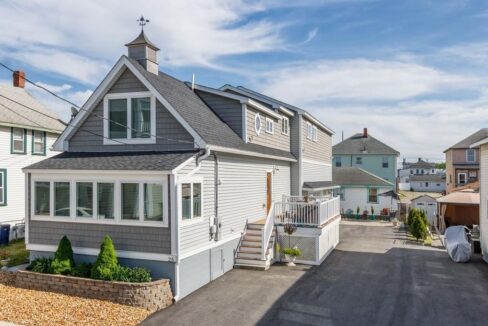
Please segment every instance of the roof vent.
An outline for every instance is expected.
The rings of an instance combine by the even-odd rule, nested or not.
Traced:
[[[128,57],[135,60],[149,72],[158,75],[159,71],[158,61],[157,57],[157,53],[159,50],[146,36],[143,29],[138,37],[131,42],[126,44],[128,48]]]

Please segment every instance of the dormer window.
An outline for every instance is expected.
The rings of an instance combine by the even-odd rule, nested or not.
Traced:
[[[476,154],[475,149],[468,149],[466,152],[466,161],[470,163],[472,163],[476,161]]]
[[[274,121],[272,119],[266,118],[266,133],[273,134],[274,132]]]
[[[155,143],[156,140],[155,135],[155,98],[147,91],[142,93],[109,94],[105,96],[104,103],[104,138],[104,144],[140,144]]]
[[[259,135],[261,131],[261,127],[262,121],[261,116],[258,114],[256,114],[255,119],[255,130],[257,134],[258,135]]]

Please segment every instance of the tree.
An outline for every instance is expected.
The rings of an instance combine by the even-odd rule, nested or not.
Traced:
[[[101,245],[99,254],[97,258],[96,262],[91,271],[91,277],[95,279],[108,280],[113,280],[116,271],[118,266],[118,261],[116,255],[115,249],[112,241],[110,237],[106,235]]]
[[[421,239],[423,240],[427,237],[428,229],[427,231],[428,224],[426,212],[421,210],[416,209],[412,209],[409,214],[408,221],[408,227],[409,231],[417,240]]]
[[[446,167],[446,163],[444,162],[440,162],[442,163],[436,163],[435,166],[436,169],[440,169],[444,170]]]
[[[66,235],[60,240],[57,249],[54,256],[54,260],[51,263],[51,269],[54,274],[65,274],[63,275],[69,274],[74,266],[74,257],[72,247],[70,242]]]

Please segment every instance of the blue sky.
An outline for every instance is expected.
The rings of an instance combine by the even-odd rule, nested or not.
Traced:
[[[126,52],[123,44],[137,36],[139,29],[135,21],[141,13],[151,20],[146,29],[151,40],[160,47],[160,70],[189,81],[194,72],[198,83],[218,87],[226,83],[250,87],[307,109],[336,131],[334,142],[339,141],[342,133],[347,137],[367,126],[371,134],[389,144],[411,160],[420,156],[433,160],[442,160],[444,149],[478,129],[488,125],[488,3],[484,1],[454,0],[391,1],[359,0],[288,1],[268,0],[254,1],[236,0],[176,1],[128,1],[122,4],[118,1],[35,1],[23,2],[0,0],[0,60],[14,68],[25,70],[29,78],[46,86],[81,105],[120,56]],[[69,106],[30,87],[31,92],[66,119],[69,115]],[[10,73],[0,69],[0,82],[10,83]]]

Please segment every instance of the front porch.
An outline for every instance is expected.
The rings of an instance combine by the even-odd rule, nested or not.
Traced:
[[[319,265],[335,247],[339,241],[340,198],[331,195],[322,197],[302,196],[283,196],[283,202],[273,202],[265,219],[247,224],[236,252],[235,263],[236,267],[267,270],[273,262],[281,260],[281,250],[286,247],[297,248],[302,251],[302,255],[298,257],[297,262],[306,264]],[[284,227],[287,223],[296,226],[296,232],[290,235],[284,232]]]

